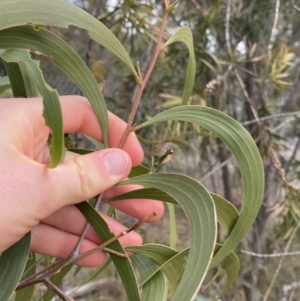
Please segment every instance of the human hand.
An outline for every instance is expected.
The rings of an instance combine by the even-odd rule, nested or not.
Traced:
[[[126,178],[130,171],[132,165],[139,165],[143,158],[143,151],[134,133],[130,134],[122,150],[116,148],[126,127],[126,123],[113,114],[109,112],[109,146],[113,149],[107,149],[80,156],[67,151],[65,161],[54,169],[49,169],[45,166],[49,160],[49,150],[46,144],[50,132],[42,116],[42,98],[32,98],[30,99],[0,99],[0,210],[1,214],[0,223],[0,253],[16,242],[28,232],[32,231],[31,249],[35,252],[42,254],[56,257],[65,258],[69,255],[75,246],[86,222],[83,216],[74,205],[75,204],[93,197],[105,191],[104,197],[110,197],[136,188],[134,187],[112,187],[117,183]],[[85,98],[77,96],[60,97],[63,116],[65,133],[73,133],[77,132],[88,135],[100,141],[102,137],[96,117],[91,107]],[[161,202],[149,200],[126,200],[113,203],[115,207],[132,216],[141,219],[155,211],[159,213],[149,221],[155,222],[163,214],[163,206]],[[81,253],[96,247],[101,243],[96,233],[91,229],[82,243]],[[78,264],[86,266],[95,266],[101,264],[105,259],[105,253],[96,253],[80,260]],[[123,245],[141,244],[141,237],[134,231],[119,239]],[[113,233],[120,233],[125,227],[113,219],[103,215]]]

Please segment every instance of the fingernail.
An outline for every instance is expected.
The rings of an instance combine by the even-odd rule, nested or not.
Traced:
[[[124,174],[125,170],[127,169],[128,161],[128,157],[126,153],[124,151],[120,150],[110,150],[104,154],[104,163],[109,174],[113,176],[116,176]]]

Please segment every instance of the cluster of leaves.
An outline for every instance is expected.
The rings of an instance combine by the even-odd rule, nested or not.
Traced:
[[[129,300],[166,300],[168,296],[168,283],[171,288],[172,300],[192,300],[200,288],[209,269],[219,266],[228,276],[223,292],[228,290],[237,276],[239,265],[238,259],[233,251],[251,227],[259,210],[263,194],[263,168],[259,153],[255,143],[247,131],[237,122],[227,115],[217,110],[196,105],[187,105],[193,89],[196,70],[192,35],[189,27],[180,27],[164,44],[164,48],[178,41],[186,45],[189,54],[183,92],[180,106],[165,111],[130,129],[135,131],[162,122],[173,120],[177,122],[191,123],[208,130],[223,141],[237,160],[243,181],[243,205],[240,212],[230,203],[220,196],[209,192],[201,183],[183,175],[156,173],[140,166],[132,171],[130,178],[118,185],[137,184],[145,188],[120,196],[115,199],[138,198],[149,198],[180,205],[186,214],[191,234],[191,244],[189,248],[179,252],[168,246],[153,244],[126,248],[138,255],[130,259],[119,255],[126,252],[95,209],[86,202],[76,205],[103,241],[102,249],[108,246],[112,250],[110,256],[124,285]],[[10,85],[15,97],[29,97],[42,95],[44,103],[43,115],[52,133],[50,149],[51,157],[48,167],[55,168],[63,159],[65,149],[62,119],[58,92],[45,83],[38,61],[32,59],[30,53],[43,53],[69,77],[73,80],[90,102],[98,118],[103,134],[103,143],[107,148],[108,134],[108,121],[106,104],[97,82],[84,62],[71,46],[44,26],[66,28],[73,25],[88,31],[90,38],[104,47],[118,58],[129,70],[136,81],[138,89],[142,89],[146,77],[142,77],[139,68],[135,68],[128,54],[123,46],[107,27],[84,11],[73,5],[61,0],[5,0],[0,2],[0,56],[9,77],[0,78],[1,87]],[[14,291],[18,289],[15,300],[29,300],[33,292],[32,286],[21,285],[36,277],[34,269],[29,269],[20,283],[24,271],[35,265],[35,256],[29,256],[30,233],[16,244],[2,254],[0,258],[0,300],[9,300]],[[216,242],[217,232],[217,221],[228,235],[223,243]],[[71,259],[57,275],[55,282],[61,280],[70,267]],[[166,1],[165,16],[175,7]],[[65,300],[66,296],[56,289],[55,293]],[[136,276],[136,270],[139,276],[139,282]],[[163,48],[158,48],[157,55]]]

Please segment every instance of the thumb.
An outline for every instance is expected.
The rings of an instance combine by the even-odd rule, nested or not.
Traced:
[[[51,192],[49,202],[54,206],[54,210],[66,205],[73,204],[89,199],[103,192],[116,184],[128,176],[131,168],[131,161],[129,155],[121,149],[106,149],[70,159],[61,164],[54,169],[47,169],[48,179],[44,182],[46,186],[44,189]]]
[[[107,149],[76,157],[66,161],[54,169],[49,169],[42,165],[30,162],[21,162],[12,159],[4,161],[1,161],[0,183],[2,199],[0,203],[1,218],[0,221],[0,237],[4,237],[0,242],[0,252],[4,250],[18,240],[42,220],[48,217],[56,211],[67,205],[77,203],[86,200],[95,196],[111,187],[123,179],[128,175],[131,168],[131,161],[129,155],[121,149]],[[7,225],[14,225],[14,227],[7,227]]]

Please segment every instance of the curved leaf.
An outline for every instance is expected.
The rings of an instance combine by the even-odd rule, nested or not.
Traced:
[[[0,7],[1,16],[0,21],[0,30],[12,27],[29,24],[54,26],[56,27],[67,28],[72,25],[85,29],[89,32],[90,38],[106,48],[124,62],[136,77],[137,74],[128,54],[121,43],[112,33],[108,28],[95,18],[80,8],[65,1],[57,0],[0,0]]]
[[[8,76],[3,76],[5,77],[0,77],[0,86],[10,86],[10,82]]]
[[[131,258],[133,265],[137,267],[142,283],[150,276],[155,273],[150,280],[145,283],[142,287],[142,291],[141,300],[143,301],[156,300],[163,301],[167,299],[168,285],[167,280],[159,270],[157,273],[157,265],[151,260],[145,256],[137,254]]]
[[[215,204],[217,213],[218,221],[223,229],[229,234],[235,226],[236,222],[239,217],[239,213],[235,207],[229,202],[225,199],[217,194],[211,193],[211,195]]]
[[[186,26],[179,28],[179,30],[165,43],[165,47],[173,43],[177,42],[181,42],[185,44],[189,51],[189,57],[186,74],[185,79],[184,89],[182,97],[182,105],[186,105],[191,95],[195,81],[196,65],[194,53],[193,36],[190,28]]]
[[[215,208],[211,196],[201,184],[194,180],[183,175],[169,174],[147,174],[141,176],[135,177],[120,183],[118,185],[137,184],[147,187],[153,187],[162,190],[172,197],[181,205],[187,216],[191,233],[191,247],[187,264],[181,281],[173,297],[172,301],[192,300],[199,288],[207,271],[212,255],[216,238],[216,217]]]
[[[178,252],[171,248],[163,245],[155,244],[147,244],[140,246],[130,246],[125,249],[129,250],[137,254],[145,256],[149,258],[155,262],[159,267],[153,272],[154,276],[158,271],[162,271],[166,276],[169,282],[172,289],[173,295],[176,290],[179,284],[185,269],[186,263],[187,262],[186,257],[189,255],[187,250],[182,251],[185,253]],[[153,275],[149,274],[149,279],[144,279],[146,284]]]
[[[139,292],[136,278],[130,260],[127,258],[122,258],[114,254],[110,253],[111,258],[115,265],[121,278],[127,294],[129,301],[133,300],[138,301],[140,300]],[[101,216],[86,202],[80,203],[75,205],[85,217],[99,236],[102,242],[105,242],[110,239],[114,237],[114,236],[110,231],[107,224]],[[109,244],[109,249],[110,248],[120,253],[126,254],[122,246],[118,240],[117,240]]]
[[[136,128],[138,129],[160,122],[171,120],[178,120],[197,124],[211,131],[223,141],[234,155],[237,161],[241,171],[243,183],[243,205],[238,219],[234,227],[221,248],[214,257],[212,261],[212,267],[218,265],[240,242],[253,224],[258,212],[263,198],[264,180],[264,174],[263,167],[260,155],[256,145],[249,133],[236,121],[227,115],[219,111],[210,108],[198,106],[183,106],[164,111]]]
[[[26,65],[21,63],[19,66],[21,71],[25,86],[26,90],[27,97],[37,97],[40,95],[34,79],[33,80],[32,74],[29,69]]]
[[[35,274],[36,270],[36,257],[35,253],[31,252],[30,251],[26,265],[22,279],[22,280]],[[31,300],[32,297],[34,292],[34,285],[30,285],[32,286],[26,287],[17,291],[15,296],[14,301],[26,301]]]
[[[240,268],[239,260],[237,256],[234,252],[231,252],[228,256],[227,255],[221,263],[222,270],[223,269],[225,272],[227,277],[225,286],[224,286],[222,291],[219,297],[223,296],[232,286],[236,279],[237,279],[239,270]]]
[[[49,56],[52,62],[65,72],[78,86],[83,92],[90,102],[96,114],[102,130],[104,142],[107,147],[108,143],[108,119],[106,105],[102,94],[95,79],[87,66],[77,53],[65,42],[57,36],[42,28],[36,30],[31,26],[21,26],[0,31],[0,48],[5,49],[17,49],[21,48],[37,50]]]
[[[214,193],[210,193],[214,202],[216,208],[217,220],[220,224],[223,229],[228,233],[230,233],[234,226],[239,216],[237,209],[229,202],[220,196]],[[132,199],[152,199],[159,200],[165,202],[174,204],[178,204],[176,200],[167,193],[158,189],[154,188],[143,188],[124,193],[105,201],[109,203],[117,200]]]
[[[29,73],[27,75],[32,77],[35,81],[36,85],[40,92],[43,97],[43,115],[45,119],[46,124],[52,131],[51,143],[50,148],[51,161],[48,163],[48,167],[52,168],[57,166],[63,160],[65,151],[64,142],[63,124],[61,107],[60,106],[59,97],[55,89],[54,90],[45,83],[42,73],[39,67],[39,63],[31,58],[28,50],[16,49],[11,49],[6,51],[1,55],[2,59],[8,62],[14,62],[18,63],[20,68]],[[28,88],[30,93],[34,93],[32,85],[35,84],[31,82],[26,88],[26,92]],[[30,79],[26,79],[27,84]]]
[[[27,97],[26,89],[25,85],[20,68],[17,63],[10,63],[3,61],[3,64],[5,68],[8,75],[11,87],[14,97]]]
[[[24,237],[8,249],[4,251],[1,255],[0,260],[0,300],[5,301],[9,300],[20,280],[24,271],[26,264],[29,252],[30,244],[30,233],[27,233]]]

